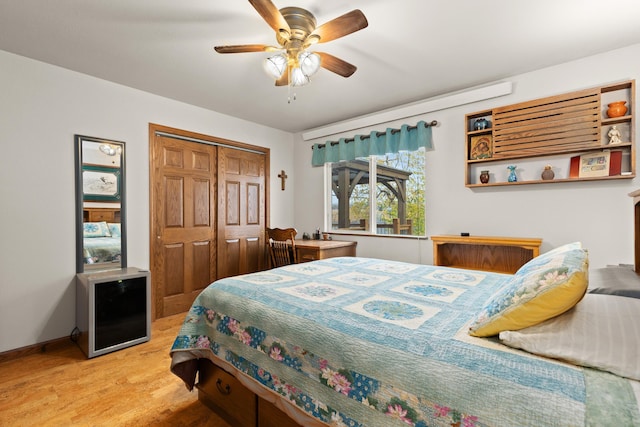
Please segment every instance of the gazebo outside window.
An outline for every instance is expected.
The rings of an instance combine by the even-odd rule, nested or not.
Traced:
[[[418,152],[397,154],[389,156],[374,156],[376,168],[375,189],[376,216],[375,221],[375,234],[424,235],[424,149]],[[357,159],[350,161],[343,161],[332,164],[332,230],[370,230],[370,184],[371,176],[369,159]],[[386,165],[403,156],[413,158],[415,164],[411,169],[409,160],[402,170]],[[417,179],[417,182],[410,182],[411,178]],[[414,208],[409,209],[412,203]]]

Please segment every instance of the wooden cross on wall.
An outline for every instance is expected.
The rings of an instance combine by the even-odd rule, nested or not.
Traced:
[[[285,181],[288,177],[283,169],[281,172],[278,176],[281,180],[281,190],[285,191]]]

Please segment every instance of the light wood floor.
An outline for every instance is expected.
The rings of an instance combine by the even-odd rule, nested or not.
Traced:
[[[231,427],[197,400],[197,391],[189,392],[180,379],[169,371],[170,361],[169,350],[184,318],[184,313],[155,321],[152,325],[152,339],[148,342],[88,360],[79,348],[71,342],[40,354],[30,355],[0,363],[0,426],[200,426]]]

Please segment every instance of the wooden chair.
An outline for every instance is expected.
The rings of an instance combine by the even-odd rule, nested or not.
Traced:
[[[284,229],[276,228],[266,228],[266,241],[269,249],[271,268],[298,263],[297,262],[297,256],[295,246],[295,237],[298,231],[294,228],[288,228]]]

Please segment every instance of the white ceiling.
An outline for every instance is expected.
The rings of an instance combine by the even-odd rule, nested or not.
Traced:
[[[276,87],[262,69],[262,59],[270,55],[264,53],[216,54],[212,46],[234,44],[277,44],[273,32],[247,0],[0,0],[0,49],[243,119],[292,132],[305,130],[451,92],[496,81],[514,75],[640,42],[640,2],[636,0],[598,1],[590,0],[397,0],[393,1],[373,0],[272,0],[278,8],[293,6],[305,8],[315,15],[319,25],[357,8],[366,14],[369,28],[316,47],[359,67],[353,77],[344,78],[323,69],[316,74],[309,85],[295,90],[296,100],[288,104],[288,87]]]

